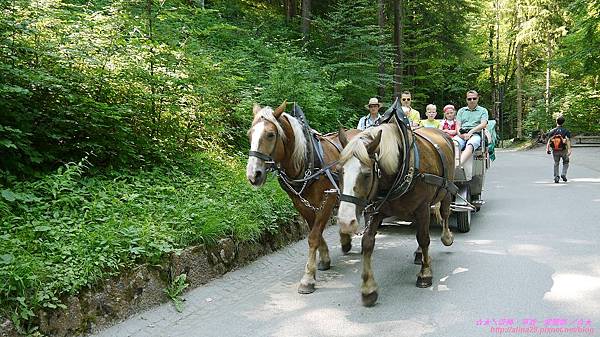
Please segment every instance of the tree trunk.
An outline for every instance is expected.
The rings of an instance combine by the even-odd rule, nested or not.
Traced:
[[[496,111],[496,89],[494,57],[494,37],[495,31],[494,33],[495,28],[493,25],[489,25],[488,53],[489,61],[490,76],[489,77],[491,92],[490,91],[491,97],[491,110],[492,116],[496,116],[497,112]]]
[[[302,0],[302,34],[304,42],[309,40],[310,25],[311,9],[311,0]]]
[[[394,0],[394,41],[396,52],[395,58],[394,81],[394,97],[399,97],[402,89],[403,60],[403,52],[402,48],[403,38],[403,0]]]
[[[382,50],[380,50],[379,78],[380,80],[378,94],[381,99],[383,99],[385,95],[385,65],[384,54]],[[385,20],[385,0],[379,0],[379,10],[378,17],[379,29],[379,33],[381,38],[380,43],[384,42]]]
[[[286,22],[290,22],[296,15],[296,0],[285,0],[286,18]]]
[[[500,56],[499,44],[500,26],[499,11],[500,13],[499,0],[495,0],[495,31],[496,45],[495,49],[496,55],[495,63],[496,67],[496,76],[495,80],[496,86],[496,90],[495,94],[496,100],[493,104],[497,107],[496,110],[496,115],[495,117],[498,121],[500,118],[500,114],[501,100],[499,87],[500,85],[499,79],[500,79]]]
[[[552,55],[551,42],[551,35],[549,31],[547,34],[547,53],[546,76],[546,82],[545,101],[546,115],[550,117],[551,117],[550,104],[550,97],[551,93],[550,92],[551,70],[551,59]]]
[[[517,122],[516,131],[517,132],[516,137],[518,139],[522,139],[523,134],[522,133],[522,119],[523,115],[522,98],[522,44],[519,42],[517,42],[516,51],[516,60],[517,64],[516,75],[516,85],[517,89],[516,96],[516,105],[517,109],[516,114],[516,118]]]

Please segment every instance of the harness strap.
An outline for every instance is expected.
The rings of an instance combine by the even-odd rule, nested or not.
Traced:
[[[414,174],[419,171],[420,165],[418,148],[415,139],[413,131],[402,122],[398,122],[397,124],[401,133],[401,139],[403,144],[402,155],[402,168],[398,173],[394,182],[382,201],[397,199],[404,195],[411,189],[414,179]],[[409,140],[409,132],[410,132],[412,136]],[[412,151],[412,159],[411,156],[411,149]],[[411,158],[412,160],[412,166],[411,163]]]
[[[425,173],[418,174],[423,180],[426,183],[433,185],[435,185],[441,188],[446,190],[453,195],[456,195],[458,191],[458,187],[451,181],[445,178],[436,175]]]
[[[253,156],[258,158],[267,162],[271,162],[273,161],[271,157],[267,155],[257,151],[249,151],[249,156]]]
[[[336,180],[333,176],[331,171],[330,168],[338,162],[336,161],[332,163],[331,163],[326,167],[319,171],[324,171],[326,175],[334,187],[337,192],[340,193],[340,190],[337,184]],[[322,166],[324,162],[324,152],[320,139],[318,139],[315,134],[315,139],[317,139],[316,143],[317,147],[317,156],[319,160],[320,164],[320,166]]]
[[[423,179],[427,183],[438,186],[439,188],[434,199],[436,199],[441,189],[445,189],[453,195],[457,193],[458,189],[454,183],[448,179],[448,169],[445,164],[446,157],[437,144],[433,142],[430,138],[423,134],[416,133],[425,140],[429,142],[436,150],[438,154],[442,168],[443,176],[441,177],[436,175],[425,173],[420,174]],[[448,140],[448,137],[444,137],[448,145],[451,146]]]
[[[340,201],[349,202],[361,207],[366,207],[368,203],[369,202],[365,199],[358,198],[354,196],[344,194],[340,194]]]

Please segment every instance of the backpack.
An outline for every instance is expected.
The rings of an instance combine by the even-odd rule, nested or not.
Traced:
[[[553,151],[560,151],[565,149],[566,147],[566,140],[561,133],[555,133],[550,139],[550,144]]]

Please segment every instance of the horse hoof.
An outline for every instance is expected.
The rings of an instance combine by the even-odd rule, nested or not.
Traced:
[[[419,253],[415,252],[414,264],[421,265],[422,263],[422,253]]]
[[[301,284],[300,284],[298,288],[298,293],[303,294],[310,294],[314,292],[315,290],[315,284],[311,284],[313,283],[305,285]]]
[[[322,271],[327,270],[329,270],[331,266],[331,262],[330,261],[324,262],[325,261],[320,261],[318,264],[318,270]]]
[[[367,307],[371,307],[375,305],[378,298],[378,293],[379,292],[375,291],[369,294],[362,294],[362,302],[363,306]]]
[[[343,254],[347,254],[351,249],[352,248],[352,244],[350,243],[346,244],[342,244],[342,250]]]
[[[417,279],[416,286],[420,288],[427,288],[431,286],[432,286],[432,277],[418,277]]]
[[[454,238],[453,236],[448,236],[450,237],[442,237],[442,243],[446,246],[451,246],[453,244]]]

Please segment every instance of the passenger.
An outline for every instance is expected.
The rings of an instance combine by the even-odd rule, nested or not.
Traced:
[[[454,118],[456,112],[454,106],[449,104],[444,106],[443,110],[445,118],[441,122],[439,128],[441,130],[445,133],[449,135],[454,141],[458,143],[459,150],[465,147],[465,142],[459,135],[459,131],[461,127],[460,122]]]
[[[572,149],[570,141],[571,135],[570,131],[563,127],[564,122],[565,120],[563,116],[559,116],[556,120],[557,127],[547,132],[547,140],[546,150],[548,154],[552,153],[554,161],[554,182],[559,183],[559,170],[560,160],[562,159],[563,163],[562,170],[562,175],[560,176],[564,182],[567,182],[567,172],[569,165],[569,158],[572,152]]]
[[[411,107],[412,96],[410,92],[408,91],[403,91],[401,94],[401,106],[407,108],[409,112],[406,115],[410,121],[412,129],[418,126],[419,126],[420,120],[420,113],[416,110]]]
[[[365,105],[365,108],[369,110],[369,115],[364,116],[359,120],[358,124],[357,129],[364,130],[370,127],[375,126],[380,123],[381,116],[378,112],[381,107],[382,107],[382,103],[379,102],[377,98],[373,97],[374,98],[370,98],[368,105]]]
[[[479,132],[483,130],[487,126],[488,120],[488,110],[485,108],[478,105],[479,94],[474,90],[469,90],[466,95],[467,106],[459,109],[456,119],[460,122],[461,128],[459,131],[460,136],[466,143],[460,159],[463,164],[481,144],[481,136]]]
[[[436,128],[440,128],[440,121],[434,118],[437,116],[437,107],[433,104],[428,104],[426,107],[426,113],[427,119],[422,120],[420,121],[420,125],[424,127]]]

